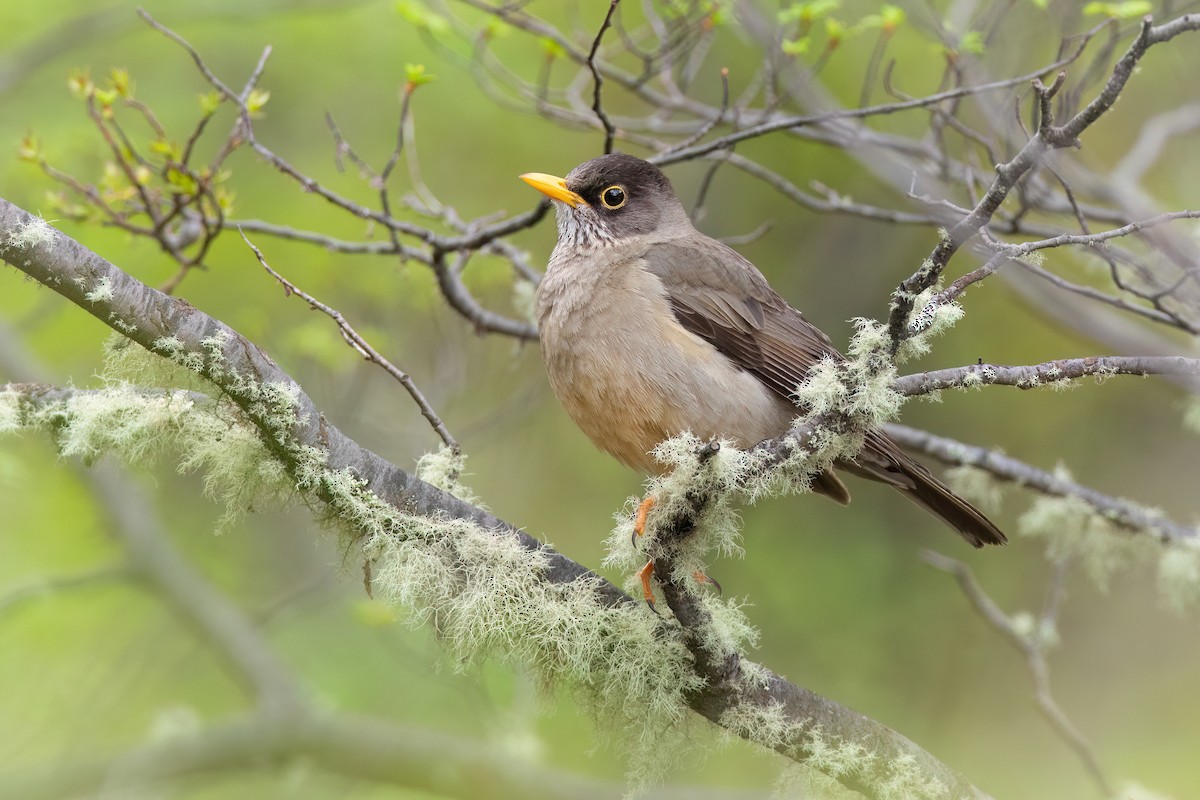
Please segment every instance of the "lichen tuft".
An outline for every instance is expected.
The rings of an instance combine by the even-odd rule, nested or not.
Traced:
[[[462,483],[461,479],[465,473],[466,463],[466,455],[459,450],[443,445],[437,450],[426,453],[418,459],[415,471],[417,477],[427,483],[452,495],[463,501],[482,508],[486,508],[479,496]]]
[[[988,514],[994,515],[1000,512],[1003,499],[1003,485],[991,472],[969,465],[961,465],[945,470],[943,478],[956,494],[971,502]]]
[[[1075,497],[1039,497],[1017,521],[1020,534],[1044,540],[1047,558],[1054,563],[1079,562],[1091,580],[1102,591],[1107,590],[1112,575],[1131,564],[1136,558],[1154,545],[1149,537],[1134,535],[1119,529],[1113,521],[1099,514],[1082,499]],[[1061,477],[1070,479],[1060,466],[1057,474]]]
[[[1200,606],[1200,541],[1194,538],[1189,540],[1172,542],[1164,546],[1158,560],[1157,581],[1162,603],[1171,610],[1181,615]]]
[[[17,225],[4,241],[5,246],[18,250],[27,250],[51,241],[55,232],[54,228],[45,220],[39,217],[31,219],[28,223]]]

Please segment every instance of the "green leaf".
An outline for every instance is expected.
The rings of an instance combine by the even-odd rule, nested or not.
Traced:
[[[906,18],[905,12],[901,7],[889,4],[885,4],[881,9],[881,26],[884,32],[891,34],[905,22]]]
[[[43,159],[40,143],[31,132],[23,137],[18,148],[18,158],[22,161],[33,163],[41,163]]]
[[[406,85],[405,89],[408,93],[412,91],[417,87],[429,83],[435,80],[436,76],[425,72],[426,68],[424,64],[405,64]]]
[[[1091,2],[1084,6],[1083,13],[1087,15],[1100,15],[1118,19],[1128,19],[1143,16],[1152,13],[1152,3],[1147,0],[1129,0],[1125,2]]]
[[[223,96],[215,90],[206,93],[197,95],[198,102],[203,113],[207,116],[214,114],[217,110],[223,101]]]
[[[826,32],[829,42],[830,49],[837,47],[846,36],[849,31],[848,26],[837,18],[829,17],[825,21]]]
[[[804,54],[809,50],[810,44],[810,38],[806,36],[794,40],[784,39],[781,44],[782,52],[788,55],[795,56]]]
[[[164,156],[170,159],[179,160],[182,156],[182,148],[178,143],[159,138],[150,142],[149,148],[151,152]]]
[[[112,90],[122,97],[131,98],[133,93],[133,86],[127,68],[113,68],[110,73],[110,81]]]
[[[541,48],[548,59],[560,58],[566,55],[565,49],[556,41],[549,37],[542,37],[539,41]]]
[[[435,36],[447,33],[450,29],[448,21],[444,18],[421,4],[412,0],[399,0],[396,5],[396,10],[402,18],[416,28],[425,30]]]
[[[806,30],[818,20],[840,7],[840,0],[809,0],[811,1],[797,3],[782,10],[778,14],[778,18],[781,23],[796,21]]]
[[[247,110],[250,114],[258,114],[270,99],[270,90],[254,89],[248,95],[245,103]]]
[[[178,191],[179,193],[187,195],[194,195],[198,189],[197,181],[189,174],[174,167],[169,167],[166,174],[167,183]]]
[[[75,69],[68,75],[68,88],[74,97],[81,99],[86,99],[91,96],[95,89],[95,86],[86,70]]]
[[[983,55],[985,48],[984,41],[982,33],[978,31],[969,31],[961,37],[957,48],[958,52],[976,55]]]

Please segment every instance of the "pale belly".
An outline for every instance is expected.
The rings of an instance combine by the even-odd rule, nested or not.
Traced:
[[[613,309],[595,308],[558,320],[553,312],[543,317],[543,355],[552,388],[569,415],[597,446],[633,469],[655,474],[664,468],[649,454],[663,439],[688,431],[703,439],[726,438],[743,448],[786,431],[797,410],[702,340],[680,327],[667,307],[654,308],[654,299],[642,295],[629,299],[632,305],[646,306],[613,315]],[[624,325],[605,325],[605,318],[620,318]]]

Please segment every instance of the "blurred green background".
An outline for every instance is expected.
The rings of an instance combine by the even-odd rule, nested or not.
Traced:
[[[917,553],[930,547],[967,561],[1006,610],[1040,609],[1049,574],[1040,543],[1016,537],[1008,548],[976,553],[896,493],[854,481],[855,504],[845,509],[809,495],[744,509],[746,556],[712,566],[728,594],[749,600],[748,616],[763,632],[756,658],[790,679],[894,727],[999,797],[1084,798],[1099,796],[1075,756],[1037,714],[1023,660],[979,619],[949,578],[922,565]],[[10,599],[41,582],[102,567],[121,558],[78,464],[58,459],[47,437],[5,440],[0,461],[0,774],[105,755],[180,726],[195,726],[245,707],[244,695],[206,650],[151,594],[120,580]],[[263,82],[272,95],[256,131],[264,142],[307,174],[366,204],[375,194],[353,170],[337,171],[326,111],[364,159],[380,165],[393,145],[406,64],[423,64],[437,79],[414,94],[415,150],[426,185],[464,217],[532,208],[537,199],[515,176],[528,170],[561,174],[600,151],[601,136],[496,105],[477,88],[465,43],[423,33],[393,2],[237,2],[146,3],[155,17],[190,40],[227,84],[240,86],[267,44],[274,48]],[[512,748],[513,757],[618,782],[622,763],[567,691],[546,699],[505,664],[455,673],[432,635],[364,598],[357,566],[303,509],[259,509],[222,536],[211,535],[222,509],[202,498],[199,477],[177,475],[168,460],[132,478],[147,488],[173,543],[252,617],[323,705],[371,713]],[[535,346],[477,334],[442,302],[426,267],[255,237],[275,269],[345,314],[388,358],[412,374],[469,454],[469,483],[495,512],[595,569],[623,499],[640,491],[640,478],[596,451],[561,412],[546,383]],[[1197,622],[1161,610],[1150,567],[1136,566],[1117,575],[1106,593],[1072,572],[1051,669],[1057,698],[1093,746],[1106,772],[1178,798],[1200,796]],[[51,181],[15,156],[21,138],[33,131],[52,164],[91,183],[99,179],[108,153],[65,83],[70,70],[128,68],[141,98],[180,139],[194,122],[205,83],[183,51],[137,19],[133,3],[46,0],[0,5],[0,196],[33,211],[48,209]],[[1118,379],[1064,393],[991,389],[907,406],[903,422],[1006,451],[1044,469],[1063,463],[1086,485],[1152,505],[1185,522],[1196,516],[1197,439],[1181,429],[1182,394],[1159,380]],[[282,292],[232,232],[177,294],[257,342],[305,387],[333,424],[405,469],[438,441],[400,387],[345,347],[331,322]],[[844,347],[853,316],[883,316],[889,291],[929,253],[936,231],[805,212],[730,169],[718,173],[701,227],[715,236],[739,236],[772,219],[768,233],[741,248],[786,296]],[[985,361],[1018,364],[1106,351],[1028,308],[1005,283],[995,279],[966,298],[967,316],[913,371]],[[53,382],[93,385],[108,330],[85,313],[7,269],[0,290],[6,353],[23,348]],[[1116,111],[1087,136],[1083,158],[1103,163],[1126,149],[1143,117],[1196,97],[1181,71],[1195,66],[1193,36],[1152,53]],[[230,160],[236,214],[357,239],[373,234],[242,150]],[[323,774],[301,765],[190,782],[166,792],[171,797],[418,798],[418,792]],[[859,201],[903,206],[906,201],[842,152],[779,137],[744,147],[803,186],[813,178]],[[696,748],[673,780],[715,786],[769,788],[777,759],[741,742],[723,747],[705,722],[688,732]],[[1016,20],[990,55],[1004,77],[1052,61],[1059,34],[1033,2],[1001,3]],[[176,271],[155,246],[110,229],[62,222],[60,228],[152,286]],[[913,12],[915,30],[892,45],[906,92],[935,91],[940,63]],[[467,272],[468,283],[487,306],[513,314],[511,270],[480,257]],[[856,102],[870,41],[858,41],[833,58],[821,77],[846,103]],[[588,42],[607,3],[531,3]],[[730,65],[735,89],[758,65],[755,49],[732,32],[720,38],[709,63]],[[534,77],[545,57],[536,40],[514,33],[496,45],[515,71]],[[1154,171],[1148,184],[1167,208],[1184,207],[1196,184],[1168,166]],[[541,266],[554,241],[548,220],[515,238]],[[688,163],[668,170],[685,202],[695,197],[705,165]],[[1031,496],[1009,489],[998,523],[1012,533]],[[921,131],[925,116],[889,120],[896,130]],[[720,95],[715,77],[696,89],[708,101]],[[10,360],[0,380],[28,380]]]

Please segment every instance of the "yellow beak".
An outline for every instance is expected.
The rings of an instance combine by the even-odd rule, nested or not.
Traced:
[[[580,205],[586,205],[586,201],[581,196],[567,188],[566,181],[562,178],[542,173],[526,173],[519,176],[523,181],[549,197],[563,202],[574,208]]]

